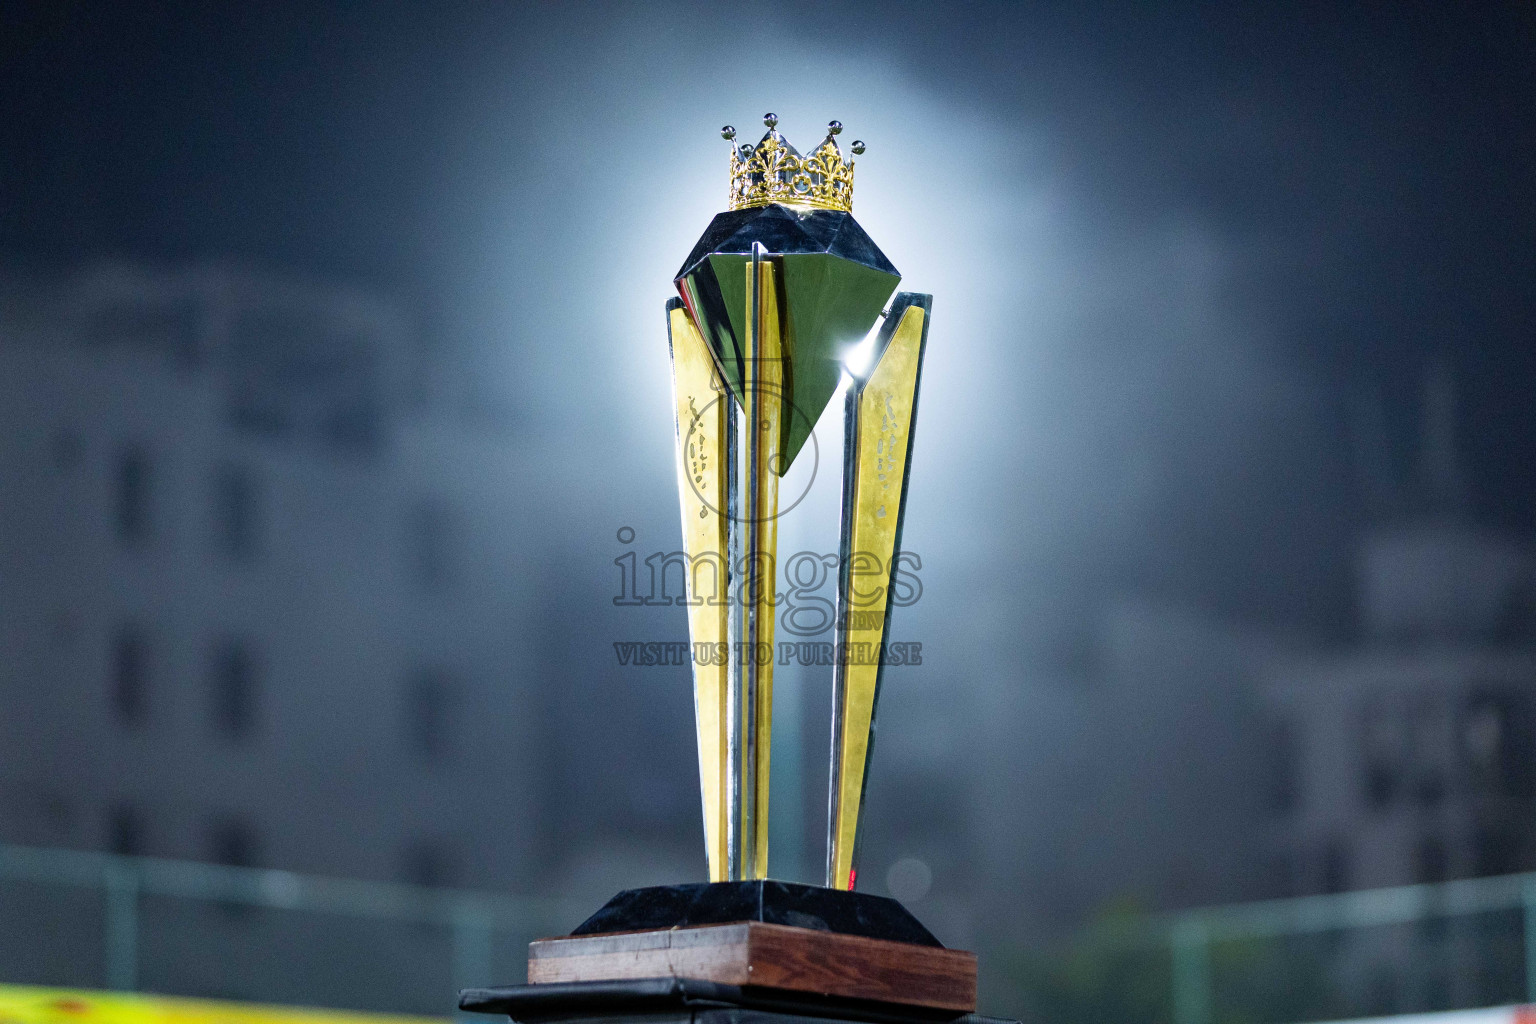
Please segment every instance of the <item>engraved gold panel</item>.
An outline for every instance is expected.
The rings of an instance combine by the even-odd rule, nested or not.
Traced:
[[[687,562],[685,599],[693,651],[694,696],[704,829],[710,881],[726,880],[727,706],[730,575],[728,569],[728,521],[731,430],[734,407],[717,374],[710,351],[682,305],[671,304],[667,312],[672,364],[679,488]]]
[[[866,384],[850,392],[846,442],[854,449],[845,455],[850,469],[845,497],[844,578],[840,615],[840,645],[835,669],[833,786],[829,818],[831,833],[827,885],[837,888],[852,888],[852,869],[881,674],[879,655],[885,640],[892,561],[897,551],[927,313],[921,304],[907,306]]]

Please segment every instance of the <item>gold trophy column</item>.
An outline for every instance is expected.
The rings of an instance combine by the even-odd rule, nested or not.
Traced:
[[[845,467],[838,619],[838,644],[834,678],[827,887],[844,889],[854,888],[855,855],[882,671],[881,656],[890,620],[889,591],[895,556],[899,551],[919,378],[927,331],[929,296],[900,293],[877,339],[874,367],[867,378],[856,378],[847,393],[845,412]]]
[[[724,881],[727,876],[727,690],[730,659],[728,655],[731,581],[728,544],[735,414],[732,400],[721,383],[708,348],[679,300],[667,303],[677,434],[677,454],[684,543],[688,561],[686,584],[703,816],[710,881]]]
[[[743,421],[742,512],[732,531],[733,561],[743,579],[736,613],[730,694],[731,757],[738,770],[733,773],[734,848],[730,850],[730,877],[740,879],[767,877],[769,795],[776,570],[776,528],[779,474],[785,469],[781,447],[786,414],[784,396],[784,358],[775,267],[758,244],[745,268],[748,309],[741,391]]]

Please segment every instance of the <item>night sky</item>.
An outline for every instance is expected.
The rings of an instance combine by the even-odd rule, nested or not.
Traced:
[[[935,175],[971,161],[998,209],[1048,196],[1071,224],[1044,270],[1070,282],[1079,266],[1135,274],[1146,238],[1209,263],[1202,289],[1218,309],[1240,312],[1245,363],[1258,381],[1275,365],[1305,383],[1307,430],[1290,431],[1284,415],[1265,426],[1266,442],[1227,458],[1211,448],[1246,410],[1289,401],[1189,383],[1208,363],[1178,342],[1185,314],[1164,308],[1157,263],[1118,306],[1048,331],[1063,380],[1159,367],[1175,380],[1109,426],[1076,430],[1102,413],[1092,402],[1058,409],[1044,428],[1084,447],[1085,477],[1144,432],[1189,455],[1152,463],[1156,482],[1131,514],[1106,522],[1118,543],[1104,547],[1065,530],[1048,555],[1004,537],[1002,553],[1070,595],[1102,585],[1166,591],[1346,633],[1348,540],[1383,511],[1361,506],[1347,427],[1354,402],[1376,391],[1384,397],[1394,473],[1410,472],[1420,377],[1432,359],[1449,359],[1460,385],[1460,434],[1477,516],[1526,531],[1534,529],[1536,258],[1536,6],[1522,5],[888,5],[762,4],[723,14],[714,5],[314,4],[83,4],[6,4],[0,30],[0,257],[15,270],[62,270],[108,256],[174,263],[212,260],[357,284],[402,298],[435,344],[519,358],[521,341],[492,292],[575,289],[559,267],[623,247],[607,233],[680,204],[677,166],[719,192],[694,201],[678,239],[703,227],[695,212],[724,202],[716,130],[726,120],[755,129],[758,103],[847,100],[851,67],[901,85],[900,95],[861,94],[824,114],[853,123],[859,108],[921,95],[899,139],[871,134],[870,181],[883,160]],[[954,227],[947,241],[989,275],[1034,257]],[[1010,486],[1056,490],[1062,522],[1104,503],[1094,488],[1034,473]],[[1003,281],[979,290],[977,300],[1024,332],[1041,321]],[[507,404],[532,423],[542,415],[536,387],[506,374]],[[685,244],[652,255],[656,307]],[[784,124],[806,146],[818,125]],[[1098,307],[1091,281],[1069,301]],[[526,308],[559,326],[553,305]],[[557,364],[528,362],[533,381]]]

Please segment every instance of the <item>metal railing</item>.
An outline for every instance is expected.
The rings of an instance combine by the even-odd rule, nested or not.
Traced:
[[[1517,947],[1523,975],[1523,992],[1505,993],[1505,1002],[1510,995],[1536,1004],[1536,872],[1212,907],[1184,912],[1154,922],[1151,930],[1170,952],[1171,1017],[1175,1024],[1211,1024],[1215,1020],[1212,951],[1216,944],[1335,933],[1344,937],[1370,930],[1503,913],[1519,912],[1518,928],[1509,928],[1494,938],[1505,947]]]
[[[1477,993],[1434,1006],[1395,1007],[1401,1009],[1445,1009],[1519,1001],[1536,1003],[1536,872],[1197,909],[1159,918],[1131,918],[1088,931],[1084,942],[1107,968],[1091,974],[1095,1008],[1074,1012],[1068,997],[1048,1015],[1062,1021],[1115,1017],[1119,1023],[1221,1024],[1226,1021],[1284,1021],[1370,1015],[1381,1007],[1340,998],[1310,1015],[1244,987],[1263,946],[1275,976],[1301,988],[1331,986],[1349,957],[1351,939],[1408,927],[1410,943],[1387,947],[1400,953],[1437,921],[1467,930],[1476,922],[1496,922],[1462,943],[1463,961],[1476,967],[1494,958],[1509,963],[1496,989],[1479,1003]],[[81,907],[52,892],[60,887],[96,894],[100,918],[81,923],[75,934],[101,952],[101,985],[132,992],[145,983],[144,965],[173,958],[160,934],[154,957],[145,957],[146,904],[170,900],[225,909],[183,920],[182,951],[213,936],[263,924],[240,916],[242,907],[358,921],[368,942],[375,923],[432,928],[445,934],[447,966],[420,1005],[445,1014],[456,989],[515,979],[526,940],[565,931],[592,908],[567,900],[310,876],[290,872],[77,851],[0,845],[0,896],[11,886],[37,885],[49,889],[38,905],[39,921],[81,914]],[[408,1009],[392,1005],[363,1006],[347,995],[313,998],[289,984],[284,1000],[377,1009]],[[1107,1015],[1102,999],[1106,991],[1134,987],[1154,995]],[[1310,937],[1325,939],[1326,957],[1308,959],[1284,943]],[[1034,1002],[1039,977],[1019,984],[1013,996]],[[67,949],[73,963],[91,960],[93,952],[76,942]],[[1006,958],[988,953],[989,974],[1006,973]],[[152,979],[150,985],[167,994],[207,995],[207,991],[182,991]],[[308,919],[272,940],[278,944],[314,925]],[[10,965],[0,964],[0,981],[27,980],[3,975]],[[1448,949],[1442,934],[1431,950]],[[0,919],[0,932],[20,924]],[[245,998],[266,998],[261,986]]]
[[[576,908],[569,900],[511,896],[493,893],[312,876],[283,871],[70,850],[0,845],[0,883],[27,883],[96,891],[102,898],[102,976],[109,989],[136,991],[141,983],[141,912],[146,899],[155,897],[236,908],[260,908],[404,925],[423,925],[446,930],[450,938],[450,974],[455,989],[493,982],[491,946],[495,935],[523,937],[544,929],[565,930],[592,908]],[[446,1014],[452,1005],[445,1001],[439,1011]]]

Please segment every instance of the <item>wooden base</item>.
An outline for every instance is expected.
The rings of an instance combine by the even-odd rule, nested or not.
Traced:
[[[760,987],[932,1008],[960,1013],[973,1012],[976,1004],[977,965],[974,953],[753,921],[747,922],[554,938],[535,941],[529,947],[528,982],[532,984],[665,978],[688,978],[728,985]]]

